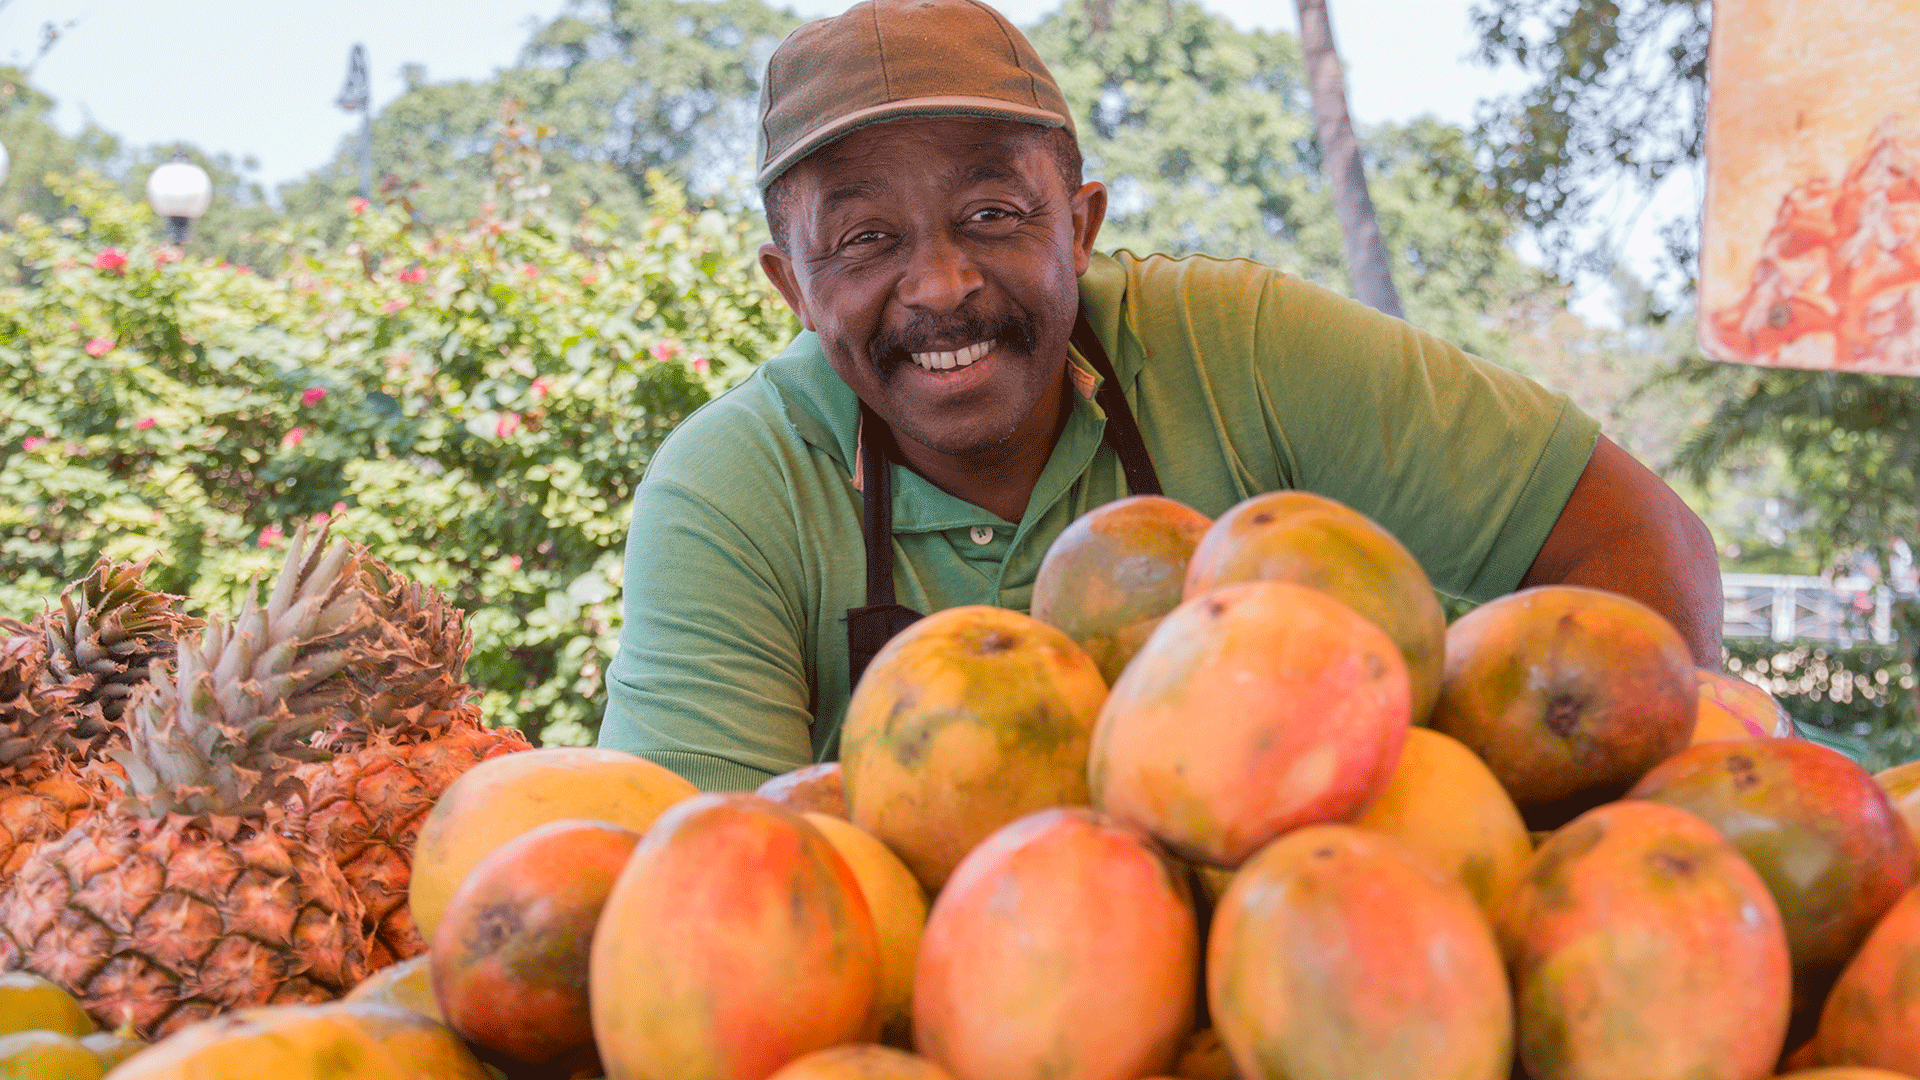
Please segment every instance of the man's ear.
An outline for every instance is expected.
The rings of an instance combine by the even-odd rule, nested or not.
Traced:
[[[1088,268],[1097,235],[1103,223],[1108,198],[1105,186],[1095,180],[1085,184],[1071,196],[1071,204],[1074,230],[1075,264],[1077,274],[1084,274]]]
[[[779,291],[790,308],[800,319],[804,328],[812,332],[815,328],[808,312],[788,254],[775,243],[769,242],[762,245],[759,252],[759,262],[764,273]]]

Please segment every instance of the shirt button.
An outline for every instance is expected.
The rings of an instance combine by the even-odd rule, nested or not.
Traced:
[[[986,526],[973,526],[970,531],[970,539],[974,544],[983,546],[992,542],[994,538],[994,529]]]

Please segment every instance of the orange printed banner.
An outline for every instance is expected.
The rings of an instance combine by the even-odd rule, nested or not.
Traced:
[[[1709,64],[1710,99],[1706,138],[1707,184],[1701,255],[1699,338],[1704,351],[1715,359],[1768,366],[1920,375],[1920,0],[1715,0]]]

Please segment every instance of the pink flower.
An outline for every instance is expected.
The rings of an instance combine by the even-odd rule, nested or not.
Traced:
[[[332,509],[332,513],[336,515],[344,513],[348,509],[347,504],[343,501],[335,503]]]
[[[112,272],[118,276],[127,262],[126,254],[116,247],[110,246],[103,250],[97,257],[93,264],[95,269]]]
[[[579,282],[583,286],[590,286],[598,282],[598,276],[596,272],[589,271],[580,276]]]
[[[535,400],[542,400],[550,391],[550,384],[543,378],[535,378],[531,384],[530,391]]]
[[[266,548],[280,543],[284,538],[284,531],[280,525],[267,525],[261,532],[257,541],[257,548]]]
[[[116,343],[112,338],[104,337],[97,337],[87,342],[84,348],[86,353],[90,356],[96,358],[102,357],[114,349]]]
[[[244,276],[250,275],[254,272],[249,265],[242,264],[233,266],[234,273]]]
[[[496,433],[499,438],[505,439],[514,434],[520,426],[521,418],[519,413],[509,412],[501,416],[496,427]]]
[[[396,278],[402,283],[415,284],[425,281],[426,276],[424,267],[414,266],[400,271]]]
[[[539,269],[534,265],[530,263],[524,265],[521,269],[523,276],[530,280],[538,277],[540,273]]]
[[[316,527],[326,524],[330,516],[328,512],[316,512],[311,515],[310,521],[312,525]]]
[[[383,305],[382,309],[384,313],[391,314],[401,310],[407,307],[409,302],[404,299],[400,299],[396,298],[388,301]]]
[[[303,427],[296,426],[288,431],[281,440],[281,444],[284,449],[294,449],[304,440],[306,434]]]
[[[24,452],[32,452],[47,444],[49,441],[47,438],[38,436],[29,436],[24,439],[22,444]]]
[[[696,355],[691,360],[690,365],[695,372],[701,374],[707,373],[710,365],[708,359],[703,356]]]
[[[151,417],[143,417],[136,422],[135,426],[137,430],[148,430],[153,428],[156,424],[155,418]]]
[[[523,563],[522,557],[518,555],[510,555],[507,560],[510,570],[517,571],[522,567]]]
[[[370,204],[365,197],[355,196],[348,199],[347,206],[350,212],[357,216],[363,213],[369,208]]]
[[[323,387],[310,387],[303,391],[300,400],[303,407],[312,407],[323,401],[327,397],[327,392]]]
[[[156,267],[182,261],[183,252],[176,248],[160,248],[154,252],[154,260]]]
[[[658,361],[665,361],[670,360],[679,355],[683,350],[683,345],[675,338],[667,338],[653,344],[649,350],[654,359]]]

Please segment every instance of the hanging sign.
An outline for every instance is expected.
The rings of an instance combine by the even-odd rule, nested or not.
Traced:
[[[1920,0],[1714,0],[1706,141],[1707,185],[1701,255],[1699,338],[1706,353],[1719,360],[1771,366],[1920,375]]]

